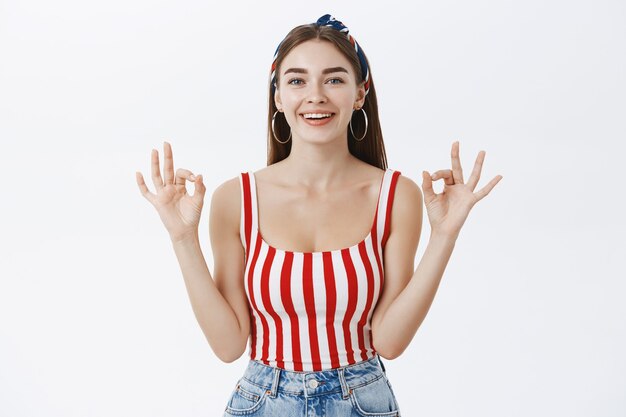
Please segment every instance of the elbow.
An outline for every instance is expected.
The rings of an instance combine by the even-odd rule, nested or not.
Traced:
[[[241,355],[237,356],[233,355],[230,356],[218,355],[218,357],[222,362],[227,363],[231,363],[238,359]]]
[[[404,349],[401,349],[394,346],[389,346],[384,344],[378,345],[378,344],[374,347],[379,356],[385,359],[390,360],[396,359],[402,354]]]
[[[396,357],[400,356],[400,353],[394,353],[396,352],[391,353],[383,352],[377,350],[378,355],[388,360],[392,360],[398,358]]]
[[[235,361],[241,357],[245,351],[247,346],[247,337],[243,344],[236,345],[238,346],[219,349],[213,349],[216,355],[222,362],[227,363],[231,363]]]
[[[235,361],[240,358],[243,352],[239,351],[226,351],[222,352],[215,352],[217,357],[223,362],[226,363],[231,363]]]

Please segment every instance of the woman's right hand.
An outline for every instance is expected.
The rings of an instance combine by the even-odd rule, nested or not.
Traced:
[[[195,176],[188,170],[179,168],[174,176],[173,157],[171,146],[168,142],[164,142],[164,179],[161,178],[159,163],[158,151],[153,148],[151,156],[151,166],[153,183],[156,188],[156,194],[149,191],[140,172],[136,172],[136,180],[142,194],[156,209],[168,232],[172,241],[177,241],[197,234],[206,188],[203,183],[201,175]],[[193,196],[188,195],[185,184],[186,180],[194,182],[195,188]]]

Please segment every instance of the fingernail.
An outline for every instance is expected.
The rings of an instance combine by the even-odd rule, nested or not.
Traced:
[[[195,174],[194,176],[193,174],[189,176],[190,180],[195,180]]]

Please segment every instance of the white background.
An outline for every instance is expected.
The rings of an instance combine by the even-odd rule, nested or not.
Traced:
[[[176,165],[204,175],[207,191],[201,223],[201,244],[210,269],[214,268],[208,234],[208,210],[213,189],[243,171],[255,171],[266,165],[267,82],[274,49],[291,28],[330,13],[347,25],[370,59],[390,167],[421,184],[421,171],[449,168],[451,142],[460,140],[461,160],[467,177],[479,150],[487,151],[480,188],[496,175],[504,175],[492,193],[474,207],[460,235],[431,309],[409,348],[397,360],[385,362],[403,416],[570,416],[626,416],[625,212],[623,155],[626,136],[626,5],[623,1],[552,1],[324,2],[238,2],[115,0],[106,2],[1,0],[0,7],[0,170],[3,178],[0,229],[0,416],[35,416],[219,416],[247,363],[247,353],[234,363],[226,364],[215,357],[195,320],[168,235],[153,207],[140,195],[134,171],[142,171],[150,189],[150,150],[171,141]],[[416,267],[426,246],[429,227],[426,212]]]

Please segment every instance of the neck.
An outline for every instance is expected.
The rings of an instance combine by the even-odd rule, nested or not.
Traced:
[[[347,143],[347,136],[329,141],[314,143],[305,141],[292,137],[292,144],[290,155],[281,162],[286,171],[289,179],[297,184],[319,190],[327,189],[344,180],[355,166],[356,158],[350,154]]]

